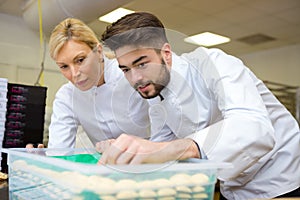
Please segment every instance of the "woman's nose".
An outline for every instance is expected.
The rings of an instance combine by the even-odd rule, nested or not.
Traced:
[[[80,75],[80,71],[78,66],[74,65],[72,65],[70,66],[71,72],[73,77],[76,77]]]

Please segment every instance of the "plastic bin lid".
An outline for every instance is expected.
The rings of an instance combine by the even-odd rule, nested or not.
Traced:
[[[90,149],[72,148],[65,149],[45,148],[44,149],[36,148],[31,149],[25,148],[10,148],[12,149],[3,148],[1,151],[8,154],[8,156],[12,155],[35,160],[39,162],[66,169],[67,170],[78,171],[84,173],[97,173],[102,174],[111,173],[116,171],[130,173],[144,173],[153,172],[159,170],[173,171],[192,170],[218,170],[222,169],[231,168],[232,164],[224,162],[217,163],[212,161],[199,159],[190,159],[183,161],[172,161],[164,163],[156,164],[149,164],[127,165],[101,165],[93,164],[73,163],[69,161],[58,158],[54,158],[53,156],[58,156],[80,154],[87,153],[94,154],[97,150],[89,148]]]

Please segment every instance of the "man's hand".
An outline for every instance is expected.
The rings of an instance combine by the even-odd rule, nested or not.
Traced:
[[[96,148],[99,152],[103,153],[101,158],[98,163],[101,164],[129,164],[152,163],[160,163],[179,159],[181,160],[189,158],[199,158],[199,154],[197,146],[192,140],[188,139],[180,139],[168,142],[154,142],[130,135],[122,134],[117,139],[113,140],[109,140],[100,142],[96,144]]]
[[[100,153],[104,153],[104,151],[108,149],[115,140],[116,139],[110,139],[102,141],[96,143],[96,150]]]

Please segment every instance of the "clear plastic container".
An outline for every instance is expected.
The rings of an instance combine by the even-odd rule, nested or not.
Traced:
[[[4,78],[0,78],[0,89],[3,89],[1,88],[6,89],[7,89],[8,81],[8,79]]]
[[[3,129],[5,129],[5,120],[6,122],[5,118],[3,119],[1,119],[0,122],[0,127],[1,131]]]
[[[7,108],[6,110],[7,105],[7,101],[5,100],[1,100],[0,98],[0,112],[6,112]]]
[[[5,123],[6,119],[6,110],[1,110],[0,108],[0,121],[4,121]]]
[[[216,179],[218,170],[232,166],[227,163],[213,163],[206,160],[192,159],[182,162],[177,161],[160,164],[120,165],[103,165],[79,163],[53,157],[53,156],[72,155],[93,155],[97,154],[94,149],[3,149],[2,151],[8,153],[9,177],[9,191],[10,199],[128,199],[132,200],[139,199],[200,199],[213,200]]]
[[[4,89],[0,88],[0,99],[1,101],[5,101],[6,103],[7,99],[7,89],[2,88]]]
[[[8,90],[8,80],[3,78],[0,78],[0,100],[2,99],[6,99]]]

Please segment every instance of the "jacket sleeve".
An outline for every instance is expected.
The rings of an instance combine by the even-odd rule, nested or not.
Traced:
[[[60,88],[55,97],[53,104],[53,112],[51,118],[51,122],[49,128],[49,137],[48,148],[75,148],[76,135],[78,126],[78,121],[76,118],[72,108],[72,101],[70,93],[64,85],[62,88]]]
[[[233,164],[233,169],[225,170],[221,173],[221,179],[225,180],[236,179],[239,177],[243,177],[242,181],[247,181],[258,171],[262,164],[261,160],[270,152],[275,144],[274,139],[274,131],[262,98],[256,86],[256,80],[250,75],[249,70],[240,60],[217,50],[204,50],[200,48],[190,55],[194,63],[200,66],[206,66],[199,69],[204,78],[210,93],[212,101],[215,101],[222,114],[222,120],[203,129],[189,136],[198,143],[199,147],[204,151],[209,160],[221,162],[229,162]],[[194,59],[201,53],[201,60]]]

